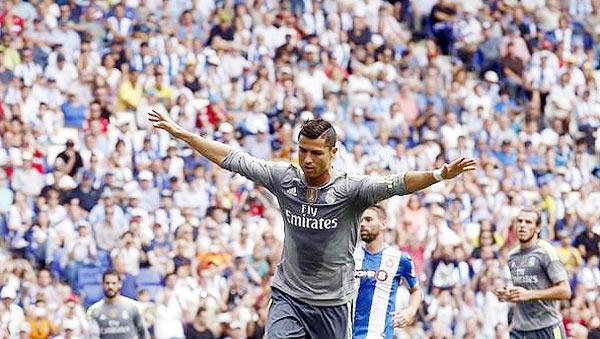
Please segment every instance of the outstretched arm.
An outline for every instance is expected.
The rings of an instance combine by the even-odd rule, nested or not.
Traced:
[[[476,161],[473,159],[468,159],[463,157],[455,160],[448,164],[446,164],[440,169],[429,171],[410,171],[405,174],[405,182],[406,190],[411,193],[424,189],[442,180],[451,179],[465,172],[476,170]]]
[[[155,128],[163,129],[168,132],[173,136],[187,143],[192,148],[212,162],[220,166],[231,149],[228,145],[199,136],[186,130],[176,123],[165,113],[160,113],[154,110],[148,113],[148,118]]]
[[[358,184],[353,186],[355,189],[357,210],[360,210],[380,201],[387,199],[395,195],[403,195],[410,194],[428,187],[437,182],[442,180],[455,178],[462,173],[475,170],[476,161],[474,159],[460,158],[455,160],[439,169],[431,171],[411,171],[383,176],[363,176],[361,177],[349,176],[350,180],[355,180]]]

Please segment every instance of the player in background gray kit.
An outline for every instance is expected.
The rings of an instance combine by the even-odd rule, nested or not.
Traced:
[[[539,238],[541,219],[540,213],[533,209],[522,209],[517,216],[515,225],[519,246],[508,253],[507,263],[514,286],[497,288],[494,292],[500,301],[507,301],[516,303],[515,312],[512,320],[510,336],[511,339],[544,339],[548,338],[557,339],[567,339],[557,303],[558,300],[568,300],[571,295],[571,291],[566,270],[559,260],[556,250],[551,244]]]

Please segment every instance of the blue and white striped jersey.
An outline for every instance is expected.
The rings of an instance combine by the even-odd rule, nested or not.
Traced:
[[[387,245],[382,251],[372,254],[365,250],[362,244],[355,249],[356,282],[358,286],[358,293],[356,297],[353,335],[354,339],[393,338],[393,327],[392,318],[395,311],[395,300],[398,287],[404,277],[409,289],[415,287],[418,283],[412,259],[409,255]]]

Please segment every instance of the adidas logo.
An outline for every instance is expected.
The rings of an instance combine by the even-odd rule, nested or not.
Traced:
[[[291,187],[293,188],[290,188],[286,190],[290,195],[297,196],[297,192],[296,187]]]

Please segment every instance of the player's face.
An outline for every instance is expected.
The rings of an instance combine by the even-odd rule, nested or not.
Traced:
[[[119,292],[121,288],[121,282],[118,276],[114,275],[111,274],[106,276],[103,281],[103,285],[104,293],[106,297],[111,298],[115,297]]]
[[[377,213],[372,209],[367,209],[363,214],[360,223],[360,234],[361,240],[368,244],[376,239],[382,231],[384,226]]]
[[[331,166],[331,162],[334,155],[337,151],[337,148],[333,147],[333,148],[326,146],[324,138],[311,139],[301,135],[299,142],[298,160],[305,176],[309,179],[318,179],[328,174],[328,171]]]
[[[537,215],[532,212],[520,212],[516,219],[516,227],[517,237],[520,242],[527,242],[531,240],[539,231],[539,230],[536,224],[537,220]]]

